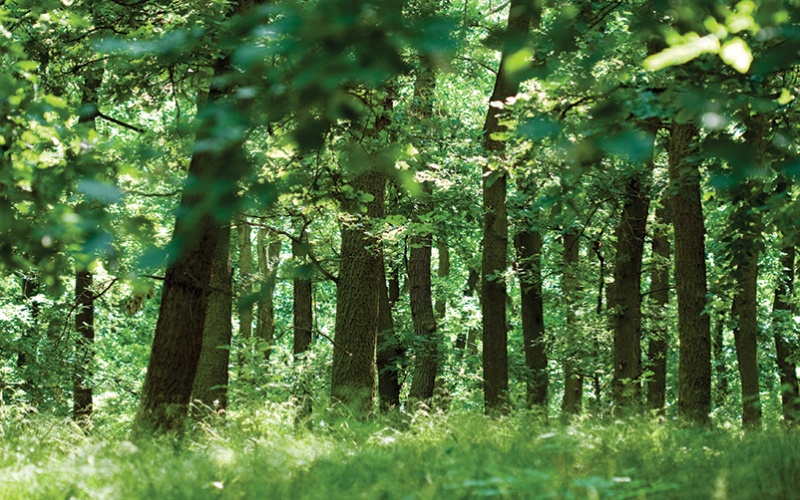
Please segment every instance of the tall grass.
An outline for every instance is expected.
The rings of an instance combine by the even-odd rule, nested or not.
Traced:
[[[224,421],[196,424],[181,441],[166,439],[131,443],[119,426],[100,427],[89,438],[68,421],[0,408],[0,499],[63,498],[135,499],[140,498],[322,498],[467,498],[488,497],[529,498],[797,498],[800,493],[800,432],[779,428],[743,433],[735,428],[690,428],[648,418],[600,421],[587,418],[565,425],[522,414],[495,420],[468,413],[429,416],[424,414],[359,422],[338,419],[332,414],[317,415],[311,429],[294,430],[292,406],[275,404],[230,413]]]

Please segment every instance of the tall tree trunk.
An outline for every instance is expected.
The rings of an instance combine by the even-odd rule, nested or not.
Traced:
[[[94,294],[92,290],[93,278],[92,272],[85,266],[78,264],[75,283],[76,310],[75,327],[76,334],[75,353],[75,363],[73,367],[73,419],[85,430],[92,430],[91,420],[93,409],[93,398],[92,367],[94,363],[94,341],[95,337],[94,320]],[[100,68],[92,68],[85,74],[82,92],[82,103],[98,105],[98,91],[102,83],[104,70]],[[91,125],[94,129],[96,118],[92,118]]]
[[[217,191],[219,186],[235,186],[246,170],[247,164],[242,151],[243,137],[216,150],[195,151],[190,162],[187,184],[183,191],[173,234],[174,247],[177,251],[167,269],[163,286],[160,311],[146,376],[134,424],[134,433],[139,435],[154,432],[160,433],[182,431],[187,412],[201,349],[213,264],[219,242],[224,236],[221,226],[230,222],[214,212],[214,206],[236,206],[236,192],[232,188],[220,196],[215,190],[214,197],[218,202],[212,205],[208,203],[210,186]],[[198,129],[197,143],[214,138],[214,132],[225,126],[212,123],[221,116],[237,112],[231,103],[223,102],[226,89],[216,86],[231,69],[229,58],[223,57],[216,60],[207,105],[200,111],[198,120],[206,123]],[[233,10],[240,11],[241,3]]]
[[[259,294],[256,333],[256,337],[265,344],[264,353],[265,359],[269,359],[275,338],[275,324],[274,293],[277,281],[277,273],[280,261],[280,255],[282,243],[278,235],[260,227],[257,238],[258,265],[261,282],[261,287]]]
[[[237,219],[237,239],[239,250],[239,270],[238,295],[239,301],[238,310],[240,326],[239,331],[240,336],[244,339],[248,339],[252,337],[253,325],[253,302],[249,299],[253,292],[253,262],[251,236],[251,231],[245,216],[239,215]]]
[[[566,327],[569,344],[576,340],[577,332],[577,294],[579,287],[577,272],[580,252],[579,243],[579,232],[577,228],[571,227],[563,234],[563,262],[562,293],[566,310]],[[564,370],[564,392],[562,404],[562,409],[565,415],[573,415],[581,412],[583,395],[583,376],[577,366],[578,362],[574,353],[568,352],[563,364]]]
[[[655,327],[651,333],[648,349],[648,360],[649,368],[653,373],[647,384],[647,401],[649,409],[663,411],[666,401],[666,376],[669,329],[666,324],[667,319],[665,310],[669,302],[669,275],[671,250],[666,225],[670,223],[671,219],[667,204],[656,209],[656,226],[653,232],[652,253],[654,257],[650,282],[650,302],[654,319]]]
[[[724,335],[726,316],[726,311],[721,311],[716,319],[712,341],[714,368],[716,373],[717,387],[715,395],[715,403],[717,407],[722,407],[727,399],[729,392],[729,387],[726,361],[724,351]]]
[[[216,412],[223,412],[227,407],[227,393],[229,378],[229,365],[232,334],[232,267],[230,255],[230,226],[225,226],[220,229],[220,237],[214,258],[210,283],[210,290],[204,326],[202,345],[197,371],[192,390],[192,400],[201,407],[198,416],[205,416],[204,408],[212,409]]]
[[[526,406],[530,409],[535,407],[546,413],[548,401],[548,381],[546,346],[543,304],[543,286],[541,269],[542,261],[541,256],[543,244],[540,230],[525,226],[516,234],[514,242],[519,265],[518,274],[520,283],[521,305],[521,317],[526,369]]]
[[[699,166],[689,158],[697,131],[694,125],[673,123],[668,149],[670,183],[673,191],[672,204],[675,245],[675,275],[678,309],[679,335],[679,412],[682,417],[695,422],[704,423],[708,422],[711,405],[711,382],[710,325],[706,307],[707,282],[706,277],[705,230],[700,191],[701,176]]]
[[[502,164],[502,153],[505,149],[505,142],[494,138],[494,134],[505,130],[497,115],[501,112],[490,104],[483,128],[483,145],[492,160],[483,167],[483,201],[484,215],[482,267],[482,291],[481,296],[483,339],[483,370],[485,411],[489,413],[506,411],[508,407],[508,370],[506,302],[506,292],[505,273],[507,269],[508,235],[508,222],[506,192],[507,177],[505,168]],[[533,0],[511,0],[509,9],[508,32],[523,41],[530,29],[531,23],[541,15],[540,6]],[[516,95],[519,89],[520,81],[508,72],[507,65],[508,58],[520,47],[507,44],[503,51],[490,103],[498,101],[503,102],[509,97]]]
[[[649,196],[645,185],[652,169],[652,148],[646,171],[634,173],[626,182],[622,214],[616,234],[617,242],[614,270],[614,281],[612,307],[612,317],[614,336],[613,400],[617,406],[635,409],[641,406],[641,385],[640,378],[642,374],[641,349],[642,298],[641,291],[641,276],[647,220],[649,209]],[[647,132],[655,139],[655,131],[649,129]]]
[[[75,284],[76,309],[75,324],[76,337],[75,350],[75,358],[73,370],[73,418],[84,430],[90,430],[93,407],[93,398],[92,367],[94,363],[94,341],[95,337],[94,320],[94,309],[93,274],[88,270],[77,270]]]
[[[761,412],[759,389],[757,351],[757,328],[758,251],[749,251],[739,257],[736,269],[737,286],[732,309],[734,319],[736,323],[734,330],[734,337],[741,383],[743,412],[742,417],[743,426],[760,426]]]
[[[462,330],[458,335],[456,339],[456,349],[460,351],[466,350],[467,354],[471,355],[477,353],[477,345],[478,329],[470,326],[466,331]],[[463,294],[465,298],[473,297],[480,280],[480,270],[469,266],[467,282]]]
[[[399,344],[395,334],[392,310],[385,274],[385,266],[383,261],[380,266],[379,301],[379,329],[377,345],[377,353],[378,387],[380,408],[383,413],[399,406],[401,387],[398,365],[403,356],[403,352]]]
[[[779,281],[775,291],[773,306],[773,314],[775,318],[773,322],[774,339],[776,347],[776,359],[780,378],[783,415],[786,422],[793,423],[800,417],[800,392],[795,363],[790,360],[791,354],[791,347],[784,336],[784,332],[791,328],[791,315],[795,309],[789,304],[794,291],[795,265],[795,247],[789,246],[782,250],[781,261],[782,271],[779,276]]]
[[[382,259],[379,245],[381,240],[372,233],[372,220],[384,216],[385,178],[379,171],[367,170],[350,183],[356,192],[361,191],[372,196],[372,200],[367,205],[366,216],[357,215],[343,226],[341,240],[341,256],[337,296],[337,303],[331,384],[331,396],[333,401],[348,405],[361,416],[368,416],[373,410],[375,387],[376,349],[379,320],[379,306],[382,287],[380,281]]]
[[[300,263],[296,268],[296,274],[293,279],[293,352],[296,357],[308,350],[312,341],[313,325],[313,319],[312,282],[307,260],[308,256],[308,243],[306,230],[302,230],[299,241],[292,241],[292,252],[294,259]]]

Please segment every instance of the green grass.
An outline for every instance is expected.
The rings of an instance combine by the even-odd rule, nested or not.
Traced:
[[[85,437],[68,421],[29,415],[0,407],[0,499],[60,498],[136,499],[141,498],[325,498],[470,498],[489,497],[530,498],[797,498],[800,493],[800,432],[775,429],[744,433],[735,429],[696,429],[644,418],[620,421],[584,419],[568,426],[521,414],[498,420],[463,413],[406,419],[381,419],[364,423],[317,417],[313,430],[293,431],[291,407],[277,405],[233,413],[223,422],[196,426],[179,443],[167,439],[133,443],[127,441],[122,426],[99,427],[92,437]]]

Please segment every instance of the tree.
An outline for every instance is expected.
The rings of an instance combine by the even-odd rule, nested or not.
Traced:
[[[494,136],[505,129],[498,116],[500,112],[493,103],[502,102],[518,93],[520,83],[519,77],[513,74],[508,62],[510,57],[517,53],[532,24],[542,14],[536,0],[511,0],[509,8],[507,33],[515,43],[508,43],[503,49],[498,72],[483,128],[483,145],[492,160],[483,166],[483,202],[484,212],[481,296],[483,339],[484,404],[486,413],[508,410],[508,362],[507,343],[508,329],[506,315],[506,290],[505,275],[507,268],[508,236],[508,222],[506,192],[506,174],[501,155],[505,148],[505,142]]]
[[[275,336],[275,319],[274,294],[277,282],[277,276],[280,260],[282,242],[278,234],[265,228],[260,228],[257,237],[257,258],[260,283],[260,289],[258,293],[258,307],[256,331],[256,338],[263,342],[264,355],[266,359],[270,357]]]
[[[648,349],[648,364],[652,374],[647,383],[647,407],[652,410],[663,411],[666,401],[666,394],[667,358],[670,332],[666,323],[667,319],[665,309],[669,302],[670,283],[669,279],[671,250],[667,227],[671,221],[669,206],[669,200],[665,200],[655,211],[655,219],[656,223],[652,233],[652,254],[653,258],[649,294],[654,326],[650,334]]]
[[[708,422],[711,405],[711,382],[710,323],[706,308],[707,283],[706,278],[705,229],[700,192],[700,170],[695,160],[691,157],[697,134],[697,128],[692,123],[672,123],[668,146],[668,155],[675,252],[675,278],[678,309],[679,335],[680,350],[679,355],[679,413],[686,419],[700,423]]]
[[[577,321],[577,294],[579,287],[577,274],[580,255],[580,229],[571,225],[563,234],[563,270],[561,287],[566,311],[566,333],[569,344],[576,339]],[[564,376],[564,391],[562,403],[562,409],[565,415],[574,415],[581,412],[583,395],[583,376],[577,365],[578,360],[574,358],[574,352],[568,352],[563,364]]]

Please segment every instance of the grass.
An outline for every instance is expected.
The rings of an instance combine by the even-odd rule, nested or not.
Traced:
[[[291,406],[270,405],[230,414],[224,422],[196,425],[179,443],[167,439],[134,443],[127,441],[123,426],[108,425],[97,429],[92,437],[85,437],[71,422],[0,408],[0,499],[64,498],[136,499],[141,498],[307,498],[311,499],[396,498],[712,498],[797,498],[800,493],[800,432],[776,428],[745,433],[733,428],[689,428],[650,418],[602,421],[586,418],[567,426],[522,414],[497,420],[467,413],[355,422],[318,415],[313,430],[294,431]]]

